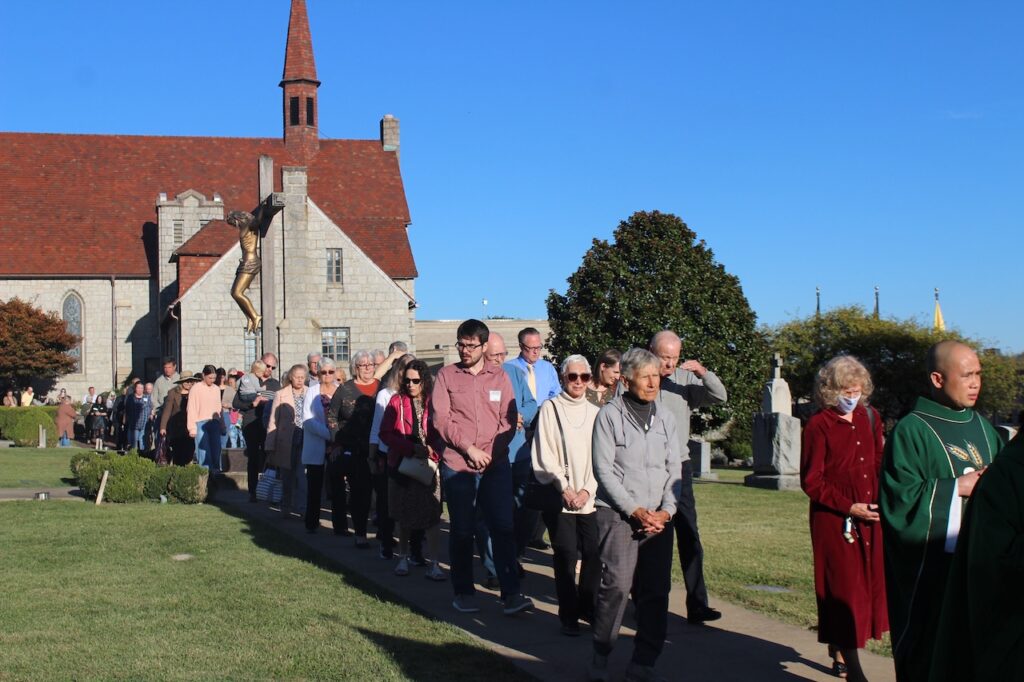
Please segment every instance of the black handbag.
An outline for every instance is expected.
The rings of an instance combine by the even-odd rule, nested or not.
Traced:
[[[554,483],[540,483],[532,470],[524,495],[523,503],[526,508],[541,512],[560,512],[563,508],[563,500],[562,493]],[[557,407],[552,405],[561,438],[563,457],[564,473],[567,486],[569,482],[567,451],[564,434]]]

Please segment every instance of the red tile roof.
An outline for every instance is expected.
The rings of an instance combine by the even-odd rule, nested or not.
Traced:
[[[238,242],[239,234],[238,228],[232,226],[222,220],[213,220],[204,226],[173,253],[170,260],[175,262],[179,256],[221,256]]]
[[[292,0],[289,21],[285,60],[282,82],[301,80],[317,82],[315,64],[306,5],[305,0]]]
[[[275,182],[280,185],[280,166],[292,165],[281,139],[0,133],[0,276],[100,276],[149,277],[155,270],[156,199],[161,191],[172,197],[191,188],[209,197],[219,192],[227,210],[252,210],[258,202],[257,165],[261,153],[275,158]],[[309,197],[392,278],[412,278],[417,274],[405,227],[410,219],[396,154],[384,151],[377,140],[322,140],[320,150],[309,165]]]

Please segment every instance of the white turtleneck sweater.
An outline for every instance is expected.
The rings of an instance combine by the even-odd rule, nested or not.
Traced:
[[[531,455],[536,479],[541,483],[555,483],[561,492],[568,487],[576,491],[587,490],[589,495],[586,505],[577,512],[563,509],[563,513],[588,514],[595,510],[594,502],[597,486],[592,464],[592,431],[599,409],[587,400],[585,395],[575,400],[564,391],[543,404],[539,412]],[[568,484],[566,480],[562,440],[555,414],[556,408],[560,418],[566,447],[568,451]]]

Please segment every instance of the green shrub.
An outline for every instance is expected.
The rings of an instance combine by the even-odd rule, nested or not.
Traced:
[[[144,491],[146,484],[155,468],[155,464],[152,460],[130,453],[123,456],[116,456],[111,459],[111,470],[105,490],[104,499],[116,503],[123,503],[138,502],[144,500]]]
[[[208,471],[194,462],[188,465],[183,467],[170,467],[173,471],[169,484],[169,491],[174,498],[183,503],[190,504],[200,503],[206,500],[207,494]]]
[[[174,471],[175,467],[171,466],[161,466],[154,469],[145,485],[144,492],[145,499],[155,500],[159,500],[160,496],[169,493],[169,484]]]
[[[91,452],[87,459],[79,465],[77,478],[79,487],[86,496],[93,497],[97,495],[104,470],[110,470],[112,466],[112,459],[119,456],[115,451]]]
[[[80,451],[72,456],[69,464],[71,472],[73,478],[77,480],[80,475],[80,470],[88,461],[91,456],[96,453],[89,451]]]
[[[55,423],[46,408],[34,406],[32,407],[12,407],[0,408],[0,436],[13,441],[17,445],[23,447],[32,447],[38,445],[38,428],[41,424],[46,431],[47,447],[55,447],[58,441]]]

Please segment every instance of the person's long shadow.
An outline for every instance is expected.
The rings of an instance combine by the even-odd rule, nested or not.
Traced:
[[[561,635],[557,614],[541,610],[511,618],[503,616],[495,596],[493,605],[486,590],[478,595],[482,611],[476,614],[459,614],[451,608],[451,585],[435,585],[420,579],[393,577],[391,566],[367,553],[331,545],[335,558],[293,536],[302,525],[296,521],[280,521],[281,517],[258,510],[253,515],[232,504],[218,504],[216,498],[210,501],[224,512],[245,522],[245,531],[258,547],[280,555],[300,559],[338,575],[349,585],[387,603],[407,607],[431,619],[448,622],[498,646],[500,652],[517,663],[520,671],[487,670],[487,679],[524,679],[531,674],[539,679],[582,680],[593,649],[589,629],[584,627],[584,636],[572,638]],[[693,627],[676,614],[670,614],[668,638],[657,668],[670,679],[730,681],[789,682],[808,678],[786,671],[784,664],[806,665],[821,673],[829,670],[803,657],[790,646],[713,627]],[[387,652],[410,680],[436,680],[480,679],[480,669],[464,669],[459,661],[471,659],[479,666],[479,650],[471,646],[435,643],[396,637],[392,626],[379,629],[361,628],[361,632]],[[530,550],[524,589],[536,602],[557,606],[553,579],[530,565],[550,563],[548,554]],[[611,663],[613,675],[623,672],[633,648],[628,636],[618,643]],[[473,561],[478,579],[484,577],[478,561]],[[634,627],[631,614],[627,612],[624,627]]]

